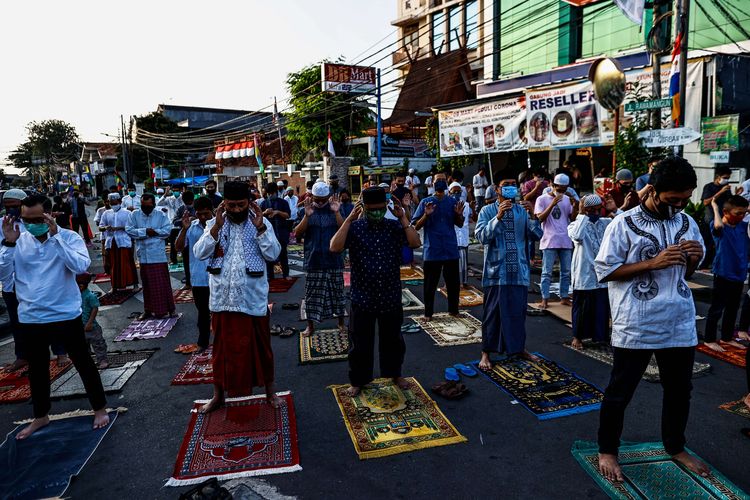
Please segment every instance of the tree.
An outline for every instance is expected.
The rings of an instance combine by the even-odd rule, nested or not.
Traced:
[[[64,166],[73,161],[78,160],[80,152],[79,137],[73,125],[61,120],[52,119],[39,122],[32,122],[27,125],[27,141],[18,146],[15,152],[8,157],[16,168],[23,169],[27,175],[42,177],[48,182],[54,182],[58,166]]]
[[[151,162],[169,169],[173,174],[177,172],[177,168],[184,159],[184,154],[161,151],[161,149],[182,149],[195,146],[191,145],[179,144],[174,141],[166,142],[159,144],[159,140],[148,136],[147,133],[165,134],[183,131],[175,122],[158,112],[153,112],[135,118],[135,127],[136,133],[135,142],[154,145],[160,149],[150,152],[146,148],[135,145],[130,149],[130,159],[133,169],[134,176],[144,179],[150,177]],[[124,172],[122,157],[120,152],[117,162],[117,170]]]
[[[286,79],[287,90],[290,96],[291,111],[286,113],[284,125],[290,140],[296,143],[292,155],[293,161],[302,162],[310,151],[319,156],[326,150],[328,129],[330,128],[331,136],[335,149],[343,152],[345,137],[361,134],[365,129],[373,127],[374,123],[371,112],[366,108],[354,106],[350,94],[321,92],[321,66],[323,62],[307,66],[295,73],[290,73]]]

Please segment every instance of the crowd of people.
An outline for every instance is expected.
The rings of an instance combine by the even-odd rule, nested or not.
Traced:
[[[196,353],[207,349],[213,334],[214,397],[199,410],[207,413],[222,405],[226,397],[244,395],[262,386],[271,405],[280,404],[275,392],[268,292],[277,262],[284,280],[290,279],[288,245],[293,239],[303,244],[305,280],[303,310],[308,325],[301,335],[311,336],[321,322],[335,318],[341,331],[349,333],[349,395],[355,396],[374,379],[375,336],[377,331],[380,375],[403,387],[402,368],[406,349],[401,330],[403,319],[401,267],[415,265],[414,249],[422,248],[424,319],[430,322],[436,312],[435,294],[442,278],[446,286],[448,315],[459,316],[459,292],[468,285],[470,222],[476,221],[473,235],[483,247],[482,283],[484,299],[480,369],[491,370],[495,353],[536,361],[526,348],[526,321],[532,267],[541,251],[541,310],[551,307],[555,263],[559,264],[559,305],[571,308],[574,349],[585,349],[589,341],[612,344],[613,370],[601,404],[599,436],[599,468],[608,479],[623,480],[617,457],[626,408],[653,354],[658,364],[664,393],[662,435],[667,452],[689,469],[705,475],[707,467],[685,451],[685,433],[690,403],[692,369],[697,338],[695,306],[687,280],[712,251],[714,294],[706,323],[705,342],[713,350],[744,346],[732,336],[740,308],[740,338],[748,341],[750,298],[741,304],[750,251],[747,219],[750,185],[732,195],[725,180],[732,173],[718,168],[716,180],[702,191],[711,238],[683,211],[697,186],[696,173],[685,159],[670,157],[650,161],[648,173],[637,178],[627,169],[617,171],[611,191],[579,195],[573,185],[579,178],[568,168],[549,178],[542,168],[521,179],[507,169],[490,180],[481,169],[465,187],[462,172],[433,171],[422,182],[413,170],[395,175],[391,183],[381,183],[376,175],[368,178],[356,202],[335,176],[309,183],[301,194],[281,181],[258,188],[242,181],[227,181],[220,196],[215,181],[208,181],[201,196],[178,186],[138,194],[134,185],[107,193],[94,218],[101,234],[103,265],[114,291],[143,287],[144,310],[139,319],[172,317],[176,314],[168,267],[182,255],[187,287],[191,289],[198,315]],[[22,440],[49,422],[49,349],[60,358],[68,356],[82,377],[95,415],[94,428],[106,425],[105,398],[97,368],[107,367],[106,348],[97,320],[98,300],[87,288],[91,279],[85,204],[72,203],[71,215],[60,213],[48,198],[11,189],[5,193],[0,269],[3,296],[13,318],[17,360],[9,369],[29,364],[34,421],[17,436]],[[344,295],[344,268],[351,266],[350,299]],[[93,347],[97,363],[88,354]]]

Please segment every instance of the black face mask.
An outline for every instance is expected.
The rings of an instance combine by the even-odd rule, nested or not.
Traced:
[[[207,189],[206,191],[208,195],[214,195],[216,192],[216,190],[214,189]]]
[[[249,210],[245,210],[240,212],[226,212],[227,218],[232,222],[236,224],[240,224],[247,220],[249,214]]]
[[[153,212],[154,208],[153,206],[141,206],[141,210],[144,214],[149,215]]]

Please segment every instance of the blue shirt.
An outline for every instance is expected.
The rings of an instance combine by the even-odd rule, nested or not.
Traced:
[[[339,211],[343,219],[344,218],[345,219],[350,215],[354,208],[354,203],[350,202],[346,203],[342,203],[341,202]]]
[[[304,234],[304,270],[311,270],[343,269],[343,259],[341,254],[334,253],[330,252],[329,248],[331,240],[338,230],[338,226],[335,213],[333,213],[327,204],[324,208],[314,208],[314,212],[312,216],[308,217],[307,228]]]
[[[172,224],[165,214],[159,210],[154,210],[148,216],[139,209],[130,213],[125,231],[136,241],[138,261],[142,264],[167,263],[167,256],[165,250],[165,241],[172,229]],[[149,227],[156,232],[156,236],[147,236],[146,231]]]
[[[640,191],[641,190],[649,183],[650,179],[650,174],[647,173],[640,176],[636,179],[635,185],[636,191]]]
[[[412,218],[412,224],[416,224],[424,213],[425,204],[431,202],[435,204],[435,208],[432,214],[427,219],[423,227],[424,236],[423,249],[424,261],[431,261],[453,260],[459,258],[458,247],[454,226],[455,208],[457,201],[452,197],[445,195],[441,200],[434,196],[430,196],[422,200]]]
[[[502,221],[497,220],[498,208],[499,204],[495,202],[482,208],[475,227],[475,236],[484,246],[484,263],[482,283],[484,287],[493,286],[519,285],[528,287],[530,283],[530,273],[529,262],[526,249],[528,241],[541,239],[542,231],[538,221],[530,218],[527,211],[520,205],[514,204],[511,210],[505,212]]]
[[[407,244],[405,231],[400,222],[387,219],[377,223],[364,219],[359,219],[351,223],[345,245],[349,250],[351,266],[351,304],[361,309],[372,312],[383,312],[396,311],[401,308],[401,288],[400,271],[402,247]]]
[[[204,233],[204,228],[198,220],[194,220],[186,233],[185,244],[190,251],[189,267],[192,286],[201,287],[209,287],[208,276],[208,260],[202,260],[194,253],[194,246]]]
[[[713,263],[712,271],[716,275],[728,280],[738,282],[744,282],[747,275],[748,255],[748,224],[743,221],[733,227],[725,224],[722,229],[718,230],[712,227],[712,232],[716,247],[716,254]]]
[[[289,243],[290,223],[288,219],[284,219],[280,216],[268,217],[268,219],[271,223],[277,238],[280,244],[285,245]],[[291,211],[288,202],[278,196],[274,196],[267,199],[262,199],[259,205],[262,210],[271,209],[276,211],[283,212],[291,216]]]

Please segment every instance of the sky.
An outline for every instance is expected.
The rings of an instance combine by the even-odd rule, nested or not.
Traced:
[[[397,0],[236,0],[197,1],[193,0],[130,0],[123,2],[70,0],[42,1],[0,2],[0,65],[3,75],[0,87],[0,166],[13,173],[5,164],[8,153],[25,140],[25,127],[28,122],[54,118],[70,122],[84,141],[106,142],[118,133],[120,115],[139,115],[154,111],[159,103],[236,109],[257,110],[272,104],[274,95],[281,101],[286,95],[284,82],[288,73],[326,58],[345,57],[350,63],[384,49],[392,52],[397,30],[389,22],[396,18]],[[389,68],[389,56],[376,66]],[[279,102],[282,113],[286,103]]]

